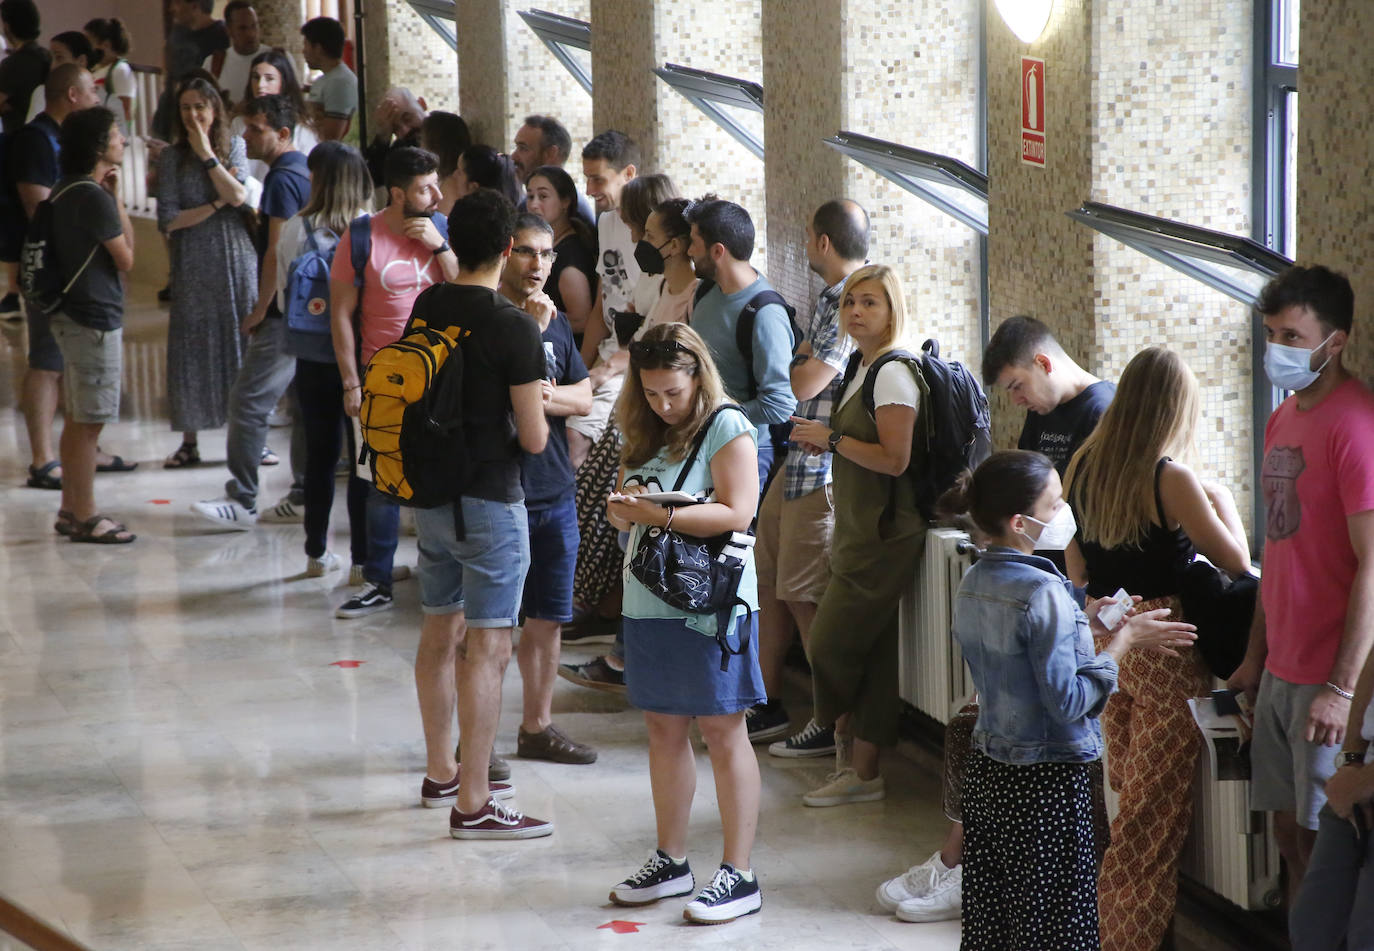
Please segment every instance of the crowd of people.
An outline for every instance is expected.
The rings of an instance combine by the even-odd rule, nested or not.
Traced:
[[[447,808],[454,839],[549,836],[554,825],[513,808],[512,766],[494,753],[503,676],[515,652],[524,693],[516,756],[587,766],[598,754],[552,721],[556,679],[623,695],[644,713],[656,831],[648,860],[609,890],[612,903],[634,906],[687,895],[686,919],[716,924],[761,910],[762,888],[751,859],[760,810],[759,742],[772,757],[835,757],[835,770],[801,802],[816,809],[884,799],[881,755],[898,741],[898,600],[913,588],[930,520],[909,474],[925,468],[936,415],[901,277],[870,244],[869,215],[852,199],[826,200],[805,220],[805,257],[824,289],[799,316],[753,263],[754,223],[745,207],[714,195],[685,199],[665,171],[646,169],[632,135],[605,129],[579,150],[585,194],[567,167],[575,146],[556,117],[527,116],[507,154],[405,90],[389,90],[377,112],[378,135],[361,150],[342,143],[359,103],[340,24],[322,17],[302,26],[307,64],[322,73],[305,91],[288,55],[260,44],[252,4],[233,0],[217,22],[203,0],[172,0],[166,93],[158,104],[157,223],[169,246],[168,409],[181,441],[164,466],[200,465],[199,433],[227,426],[226,492],[192,509],[219,529],[251,531],[258,521],[302,522],[307,576],[325,577],[346,564],[328,545],[337,471],[344,460],[352,593],[335,613],[348,620],[391,608],[410,567],[394,563],[401,523],[397,494],[359,466],[370,363],[417,326],[445,335],[461,352],[461,425],[469,466],[445,503],[415,510],[421,626],[414,676],[426,751],[422,805]],[[994,453],[945,492],[938,517],[968,529],[983,552],[958,587],[952,630],[978,691],[947,729],[944,846],[877,889],[877,903],[907,922],[962,918],[964,948],[1157,949],[1169,931],[1200,743],[1186,703],[1213,683],[1195,642],[1215,635],[1184,611],[1185,577],[1200,555],[1231,579],[1251,571],[1251,547],[1230,490],[1194,469],[1200,407],[1198,381],[1176,351],[1154,345],[1133,356],[1115,386],[1078,365],[1040,320],[1016,315],[1000,322],[982,357],[981,378],[1027,412],[1016,449]],[[1355,312],[1350,282],[1325,267],[1294,267],[1271,280],[1256,303],[1266,328],[1265,373],[1290,395],[1269,420],[1258,487],[1266,502],[1264,571],[1247,650],[1229,685],[1253,701],[1252,807],[1275,814],[1295,948],[1371,947],[1374,937],[1369,821],[1374,817],[1374,397],[1343,363]],[[28,303],[29,364],[22,395],[33,455],[28,485],[62,492],[54,529],[77,543],[127,544],[136,535],[96,504],[96,471],[133,467],[97,446],[103,425],[119,419],[124,281],[136,253],[119,183],[130,113],[129,36],[119,20],[95,20],[42,48],[33,0],[0,0],[8,56],[0,65],[7,211],[0,257],[12,268],[5,314],[20,313],[14,273],[30,222],[46,221],[63,296],[50,315]],[[744,552],[731,604],[711,615],[681,608],[634,563],[663,534],[688,539],[730,537]],[[696,782],[692,721],[708,745],[725,845],[719,866],[700,882],[689,868],[688,820]],[[283,399],[292,411],[292,493],[269,508],[259,500],[270,415]],[[795,721],[781,699],[783,666],[796,632],[812,671],[811,708]],[[567,644],[610,646],[588,663],[559,664]],[[1132,595],[1125,619],[1104,618],[1120,588]],[[60,394],[66,412],[56,452],[50,434]],[[1120,795],[1109,824],[1103,782]]]

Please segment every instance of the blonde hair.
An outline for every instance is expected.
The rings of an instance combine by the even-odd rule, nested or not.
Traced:
[[[1116,394],[1096,428],[1072,457],[1065,478],[1066,496],[1072,494],[1082,538],[1110,549],[1141,546],[1151,526],[1155,508],[1152,491],[1156,466],[1162,456],[1190,456],[1199,412],[1199,388],[1193,373],[1177,353],[1163,347],[1149,347],[1133,357],[1121,375]]]
[[[631,346],[631,356],[625,379],[615,410],[616,421],[622,436],[621,460],[628,467],[637,467],[652,459],[666,446],[670,460],[679,460],[684,458],[701,425],[717,407],[726,402],[724,387],[707,345],[695,331],[683,323],[666,323],[653,327]],[[680,422],[670,427],[651,408],[644,394],[641,370],[684,370],[695,379],[697,386],[690,413]],[[638,356],[636,350],[650,348],[648,355]]]
[[[903,285],[896,271],[885,265],[872,264],[863,266],[852,273],[846,280],[841,293],[840,332],[847,334],[848,328],[843,301],[859,284],[873,280],[882,287],[889,306],[890,318],[887,334],[877,353],[880,354],[903,346],[907,343],[908,323]]]

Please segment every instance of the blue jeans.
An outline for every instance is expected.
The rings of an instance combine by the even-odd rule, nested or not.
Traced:
[[[366,506],[367,536],[367,557],[364,563],[363,575],[366,581],[389,590],[393,582],[393,563],[399,535],[399,505],[369,484]]]
[[[544,508],[528,511],[530,558],[530,568],[525,581],[523,599],[523,610],[526,618],[565,623],[573,619],[572,598],[574,569],[578,555],[579,537],[575,497],[570,493],[562,500]]]

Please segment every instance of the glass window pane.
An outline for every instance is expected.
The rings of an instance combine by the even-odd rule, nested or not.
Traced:
[[[762,104],[763,89],[757,83],[669,63],[654,71],[662,80],[692,103],[761,160],[764,144]]]
[[[589,95],[592,93],[591,34],[589,22],[539,10],[521,10],[519,15],[555,57],[573,76]]]
[[[988,197],[986,176],[955,158],[850,132],[840,132],[824,142],[984,235],[988,234]]]
[[[1296,179],[1298,142],[1298,92],[1286,90],[1282,106],[1285,111],[1285,140],[1283,144],[1282,166],[1285,233],[1281,247],[1289,257],[1297,259],[1297,183]]]
[[[456,52],[457,44],[454,4],[454,0],[408,0],[409,4],[422,19]]]
[[[1275,15],[1278,32],[1276,53],[1278,61],[1285,65],[1297,66],[1299,62],[1299,33],[1300,11],[1299,0],[1275,0],[1276,8]]]

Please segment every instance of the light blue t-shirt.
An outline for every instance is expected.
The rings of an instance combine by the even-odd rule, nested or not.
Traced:
[[[712,636],[717,632],[715,615],[691,614],[672,607],[651,593],[629,571],[630,559],[647,527],[638,524],[632,529],[623,568],[624,582],[623,615],[632,618],[686,619],[690,627]],[[709,502],[714,500],[710,461],[718,450],[745,433],[755,440],[755,431],[739,412],[722,412],[713,420],[695,464],[680,488]],[[644,483],[667,492],[673,488],[685,460],[668,461],[665,448],[657,456],[626,474],[626,484]],[[745,564],[737,596],[756,611],[758,606],[756,575],[752,551]],[[744,612],[738,605],[735,610],[736,618]]]
[[[782,306],[770,303],[759,310],[755,319],[753,337],[753,366],[758,396],[747,401],[749,376],[744,357],[737,343],[736,328],[741,310],[758,293],[772,287],[761,274],[754,283],[733,294],[726,295],[717,284],[692,309],[691,326],[705,341],[717,366],[728,394],[739,403],[756,426],[786,422],[796,409],[796,400],[790,384],[790,364],[793,354],[793,339],[790,319]]]

